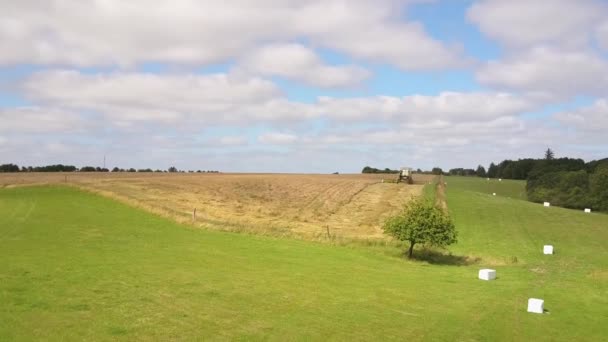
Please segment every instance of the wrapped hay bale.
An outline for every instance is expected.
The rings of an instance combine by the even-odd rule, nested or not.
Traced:
[[[528,307],[527,311],[533,313],[543,314],[544,310],[544,300],[541,299],[531,298],[528,301]]]
[[[486,280],[487,281],[496,279],[496,270],[490,269],[482,269],[480,270],[479,271],[478,278],[482,280]]]

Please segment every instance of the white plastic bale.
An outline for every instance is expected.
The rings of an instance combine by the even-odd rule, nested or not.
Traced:
[[[585,211],[583,212],[587,213],[591,213],[591,209],[587,208],[583,210]]]
[[[493,193],[493,196],[496,196],[496,193]]]
[[[543,253],[546,255],[550,255],[554,254],[554,249],[553,245],[544,245],[543,249]]]
[[[544,300],[540,299],[533,298],[529,298],[527,311],[533,313],[543,314],[544,312]]]
[[[550,202],[544,202],[544,207],[550,207]]]
[[[496,270],[490,269],[481,269],[480,271],[479,269],[478,277],[479,279],[488,281],[491,280],[495,280],[496,278]]]

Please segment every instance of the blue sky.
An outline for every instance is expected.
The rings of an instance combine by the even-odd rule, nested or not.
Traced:
[[[223,4],[216,2],[158,1],[154,7],[142,0],[126,5],[118,0],[101,3],[86,0],[79,2],[48,1],[43,7],[22,3],[0,5],[1,12],[9,14],[0,18],[0,73],[0,163],[99,165],[106,154],[109,166],[196,169],[252,172],[357,172],[365,165],[396,168],[404,164],[422,168],[474,167],[499,160],[541,156],[548,146],[559,155],[595,159],[604,158],[608,143],[603,134],[608,125],[608,4],[600,0],[546,0],[534,2],[519,0],[370,1],[314,0],[300,2],[267,0],[257,6],[248,1]]]

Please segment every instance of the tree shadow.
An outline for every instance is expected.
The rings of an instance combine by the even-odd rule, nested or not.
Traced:
[[[476,257],[462,256],[458,255],[454,255],[450,253],[445,253],[435,250],[427,249],[423,249],[414,252],[412,259],[415,260],[428,262],[429,264],[440,265],[463,266],[467,266],[476,264],[480,262],[482,258]]]

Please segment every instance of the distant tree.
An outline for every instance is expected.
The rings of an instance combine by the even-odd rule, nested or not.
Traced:
[[[444,247],[457,241],[457,233],[454,225],[449,215],[428,201],[423,199],[413,199],[407,203],[402,211],[395,216],[391,217],[384,223],[383,228],[384,232],[401,241],[409,242],[409,246],[407,254],[410,259],[413,254],[414,246],[420,244],[440,247]]]
[[[57,165],[38,166],[34,168],[31,169],[36,172],[73,172],[77,170],[76,166],[71,165],[55,164]]]
[[[554,153],[549,147],[545,152],[545,159],[548,160],[553,160],[554,158]]]
[[[127,172],[131,172],[132,173],[137,172],[137,170],[133,168],[129,168],[127,171]]]
[[[431,172],[433,173],[431,174],[437,175],[441,175],[443,174],[443,170],[442,169],[438,167],[434,167]]]
[[[608,158],[604,158],[606,159],[596,160],[594,160],[586,164],[586,168],[588,172],[593,173],[599,167],[608,167]]]
[[[590,177],[589,182],[590,194],[593,205],[594,208],[601,211],[608,211],[608,165],[604,165],[597,168],[594,173]]]
[[[455,169],[450,169],[448,172],[449,175],[454,176],[462,176],[464,172],[464,169],[462,168],[453,168]]]
[[[120,172],[120,169],[118,167],[114,167],[111,172]]]
[[[80,168],[80,172],[95,172],[96,170],[96,168],[91,166],[85,166]]]
[[[170,172],[178,172],[177,168],[173,166],[172,166],[167,170]]]
[[[498,166],[492,162],[489,167],[487,172],[487,176],[490,178],[496,178],[498,174]]]
[[[362,173],[367,174],[371,173],[372,174],[396,174],[400,172],[397,170],[392,170],[388,168],[383,169],[379,169],[368,166],[367,166],[362,169]]]
[[[479,177],[486,177],[487,175],[485,168],[481,165],[479,165],[476,171],[476,175]]]
[[[4,164],[0,165],[0,172],[19,172],[19,166],[14,164]]]

